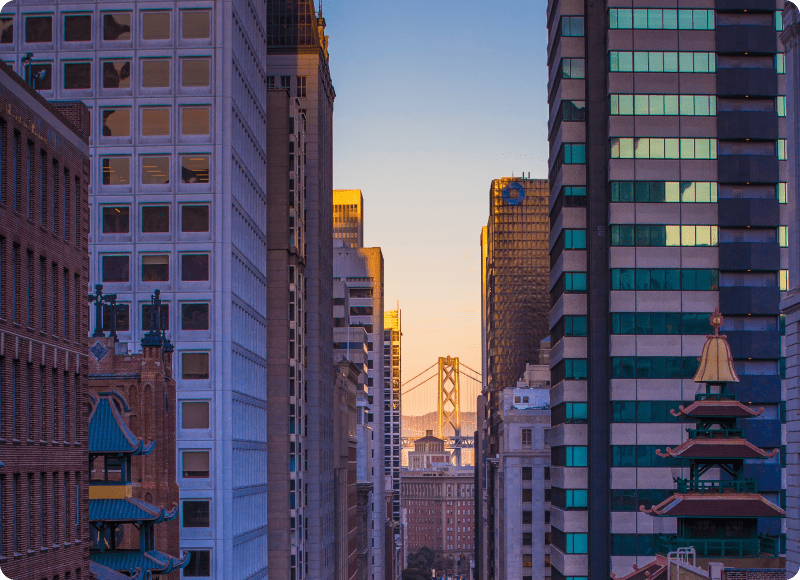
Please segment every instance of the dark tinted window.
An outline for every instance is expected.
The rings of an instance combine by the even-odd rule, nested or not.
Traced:
[[[205,528],[210,526],[210,503],[207,499],[202,501],[183,501],[183,527],[190,528]]]
[[[102,233],[129,233],[129,208],[125,206],[120,207],[102,207]]]
[[[66,42],[87,41],[91,41],[91,15],[67,15],[64,19],[64,39]]]
[[[169,281],[169,255],[146,255],[142,257],[142,271],[141,278],[143,282]]]
[[[209,330],[209,304],[205,303],[200,304],[183,304],[181,307],[181,328],[184,330]]]
[[[25,27],[25,41],[28,43],[33,43],[52,42],[52,16],[30,16],[26,18]]]
[[[124,108],[122,109],[106,109],[102,110],[103,126],[103,136],[108,137],[119,137],[130,136],[130,109]]]
[[[141,328],[146,331],[150,329],[150,316],[153,311],[158,312],[158,309],[153,308],[151,304],[144,304],[142,307],[142,314],[141,319],[142,321]],[[165,330],[169,330],[169,304],[161,304],[161,314],[160,329]]]
[[[8,44],[13,43],[13,35],[14,31],[13,18],[0,18],[0,44]]]
[[[182,361],[181,363],[182,369],[181,379],[194,380],[209,379],[209,354],[206,352],[186,352],[182,354]]]
[[[48,63],[32,63],[30,67],[31,83],[35,90],[52,90],[52,65]]]
[[[129,256],[103,256],[102,261],[102,278],[103,282],[128,282],[130,278],[129,273]]]
[[[210,37],[210,13],[201,11],[182,11],[182,37],[186,39],[201,39]]]
[[[183,571],[183,577],[206,577],[210,576],[210,551],[204,550],[195,550],[189,551],[190,557],[189,562]]]
[[[119,40],[129,40],[131,37],[131,13],[118,13],[116,14],[105,14],[103,22],[104,26],[104,40],[110,41]]]
[[[181,232],[205,232],[209,231],[209,207],[205,205],[186,205],[182,207]]]
[[[119,332],[126,332],[130,330],[130,314],[129,305],[125,304],[117,304],[116,307],[117,314],[116,321],[116,330]],[[103,305],[103,328],[106,332],[111,330],[111,310],[110,305]]]
[[[103,88],[130,88],[130,74],[131,66],[130,61],[108,61],[103,63]]]
[[[186,254],[182,256],[182,268],[181,279],[184,281],[207,281],[209,278],[209,258],[208,254]]]
[[[76,63],[64,63],[64,89],[87,89],[91,88],[91,62],[78,62]]]
[[[142,232],[147,233],[158,233],[169,232],[169,206],[146,206],[142,208]]]

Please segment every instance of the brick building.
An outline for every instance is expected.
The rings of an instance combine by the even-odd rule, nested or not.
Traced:
[[[460,468],[453,466],[445,466],[434,469],[401,471],[401,517],[406,557],[424,546],[446,558],[450,557],[456,565],[460,561],[474,559],[474,528],[475,520],[474,471],[472,467]]]
[[[88,282],[87,190],[89,177],[87,108],[78,102],[49,104],[4,64],[0,63],[0,511],[0,565],[5,575],[15,579],[41,579],[82,580],[89,577],[87,515],[87,438],[86,421],[87,325],[86,290]],[[76,129],[64,114],[85,130]]]
[[[176,387],[172,372],[172,345],[167,341],[163,347],[157,335],[156,343],[151,344],[144,338],[142,352],[128,355],[126,343],[116,343],[113,337],[94,337],[90,339],[88,387],[89,393],[97,396],[114,391],[123,395],[129,407],[123,418],[132,432],[147,442],[155,442],[154,451],[133,461],[131,492],[133,498],[142,500],[159,508],[170,510],[180,502],[180,518],[162,522],[154,528],[156,550],[168,554],[180,554],[180,540],[181,524],[186,528],[186,533],[202,533],[208,531],[212,509],[209,494],[198,493],[181,501],[176,472]],[[181,400],[182,428],[208,428],[208,403]],[[175,570],[161,577],[170,580],[180,579],[179,571]]]

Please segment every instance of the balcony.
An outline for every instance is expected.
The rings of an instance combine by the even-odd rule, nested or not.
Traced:
[[[778,78],[777,71],[772,68],[718,68],[716,73],[717,87],[717,96],[722,97],[776,97],[778,90]]]
[[[735,228],[748,227],[778,227],[780,223],[780,216],[779,203],[777,199],[719,199],[718,204],[718,218],[720,227],[731,227]]]
[[[777,316],[780,312],[780,292],[777,287],[758,287],[739,286],[735,287],[720,287],[719,291],[720,301],[720,309],[727,315],[772,315]]]
[[[701,480],[697,481],[680,478],[674,478],[677,485],[677,493],[687,493],[691,492],[698,493],[722,493],[726,492],[745,493],[757,493],[757,486],[755,480]]]
[[[721,54],[774,54],[777,49],[777,36],[774,26],[756,25],[722,25],[718,24],[716,28],[716,42],[717,52]]]
[[[655,546],[656,552],[666,554],[683,547],[694,547],[698,557],[752,557],[760,555],[762,550],[760,538],[736,539],[698,539],[682,538],[672,535],[659,534],[655,536]]]
[[[721,242],[719,246],[719,270],[724,271],[777,271],[780,267],[780,251],[777,243]]]
[[[717,111],[717,131],[719,140],[733,140],[737,141],[752,140],[758,141],[777,140],[779,136],[778,119],[777,113],[762,111]]]
[[[754,184],[774,184],[779,182],[779,161],[776,155],[719,155],[718,160],[718,179],[719,183]]]

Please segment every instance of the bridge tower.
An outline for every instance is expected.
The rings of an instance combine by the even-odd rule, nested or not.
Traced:
[[[459,358],[447,356],[438,358],[438,394],[437,417],[437,437],[442,438],[446,437],[445,428],[449,425],[453,428],[455,445],[454,454],[457,466],[461,466],[461,449],[460,442],[461,436],[460,417]]]

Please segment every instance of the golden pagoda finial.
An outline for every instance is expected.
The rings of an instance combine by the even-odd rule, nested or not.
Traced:
[[[733,360],[731,350],[725,335],[720,335],[719,330],[724,320],[718,306],[710,317],[710,323],[714,328],[714,335],[708,335],[702,351],[697,372],[693,382],[713,384],[722,384],[740,381],[733,366]]]

